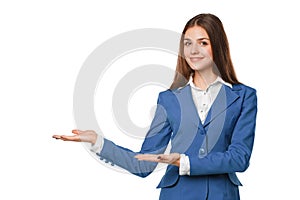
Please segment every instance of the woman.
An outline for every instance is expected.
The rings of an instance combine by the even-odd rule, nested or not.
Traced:
[[[160,93],[158,99],[157,109],[149,130],[142,145],[140,152],[135,152],[117,145],[92,131],[73,130],[74,136],[56,135],[52,137],[62,140],[88,142],[92,144],[91,150],[97,154],[100,158],[119,166],[138,176],[146,177],[153,171],[159,162],[169,164],[162,179],[157,187],[161,189],[160,200],[196,200],[217,200],[222,199],[235,200],[240,199],[238,186],[242,186],[235,173],[245,171],[248,167],[253,146],[257,111],[256,90],[240,83],[237,79],[231,59],[228,41],[222,23],[219,18],[211,14],[199,14],[188,21],[182,33],[175,77],[170,89]],[[166,148],[170,142],[171,148],[170,153],[165,153]]]

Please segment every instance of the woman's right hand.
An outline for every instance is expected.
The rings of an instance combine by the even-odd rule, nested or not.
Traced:
[[[84,130],[86,131],[78,130],[72,130],[72,133],[76,135],[66,136],[68,135],[53,135],[52,137],[56,139],[59,139],[65,141],[83,142],[87,142],[93,144],[93,146],[96,142],[97,138],[97,133],[95,131],[91,130]]]

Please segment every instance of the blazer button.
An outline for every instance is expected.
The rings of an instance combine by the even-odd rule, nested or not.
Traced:
[[[204,148],[200,148],[199,152],[201,156],[202,155],[205,154],[205,149]]]

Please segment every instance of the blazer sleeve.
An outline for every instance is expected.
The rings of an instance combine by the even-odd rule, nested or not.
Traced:
[[[206,156],[202,158],[195,156],[190,157],[190,176],[197,175],[220,174],[225,173],[244,172],[248,167],[250,158],[252,151],[254,140],[256,122],[257,106],[257,101],[256,90],[252,88],[247,88],[245,92],[244,99],[242,102],[242,107],[240,115],[236,123],[232,134],[231,143],[228,148],[226,152],[211,152]]]
[[[153,119],[151,123],[150,128],[147,133],[142,146],[140,152],[133,152],[132,150],[116,145],[112,141],[105,139],[104,144],[102,150],[98,155],[101,159],[116,165],[130,172],[131,173],[141,177],[145,177],[152,173],[157,165],[157,163],[144,161],[138,161],[134,156],[141,153],[157,154],[164,153],[169,142],[171,135],[172,131],[169,123],[167,119],[167,114],[164,108],[163,103],[163,99],[160,94],[158,98],[156,111]]]

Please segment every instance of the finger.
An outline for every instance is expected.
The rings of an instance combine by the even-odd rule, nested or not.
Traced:
[[[71,141],[80,142],[81,141],[79,136],[78,138],[78,135],[69,136],[63,135],[59,136],[62,138],[59,138],[65,141]]]
[[[140,161],[144,161],[157,162],[163,162],[162,160],[158,159],[158,155],[156,154],[140,154],[134,157],[136,158]]]
[[[137,158],[139,160],[152,160],[156,159],[157,161],[157,155],[153,154],[139,154],[134,157]]]
[[[59,135],[53,135],[52,138],[59,139],[61,139],[61,136]]]
[[[159,162],[166,163],[171,163],[173,159],[173,156],[164,154],[162,154],[158,156]]]
[[[169,155],[167,155],[161,154],[157,156],[157,159],[162,160],[169,160]]]
[[[136,154],[138,155],[134,156],[136,159],[140,160],[144,158],[146,156],[142,154]]]
[[[72,132],[72,133],[77,135],[82,133],[83,131],[77,129],[73,129]]]
[[[155,154],[138,154],[134,157],[142,159],[147,158],[153,158],[158,156]]]
[[[141,159],[138,159],[138,161],[142,161],[155,162],[161,162],[161,161],[155,158],[145,158]]]

